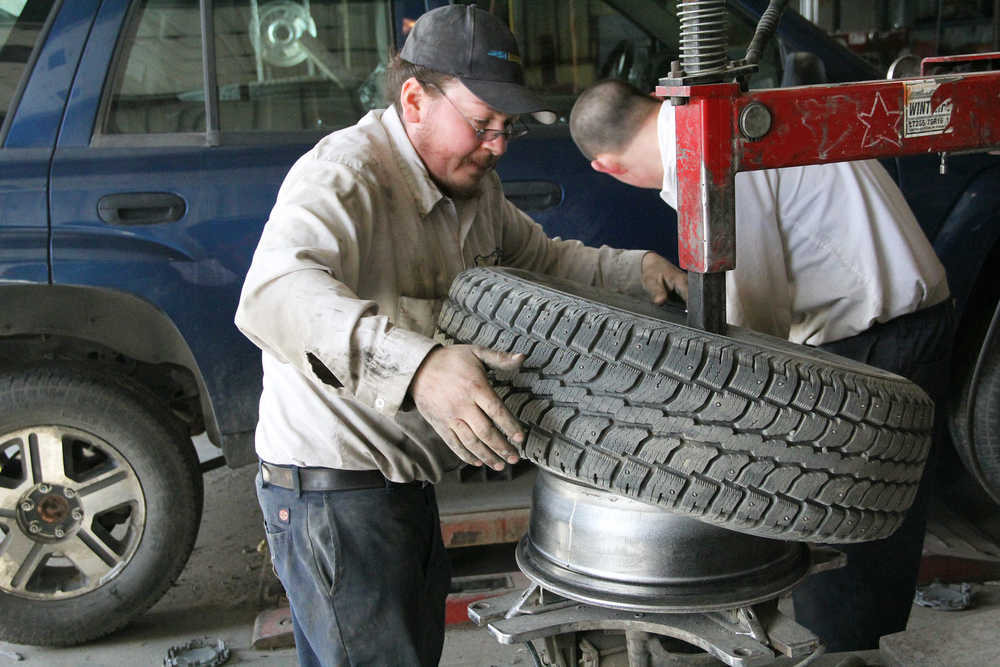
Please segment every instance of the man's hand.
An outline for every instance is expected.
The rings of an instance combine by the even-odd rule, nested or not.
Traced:
[[[660,306],[667,301],[670,291],[677,293],[686,301],[688,296],[687,274],[656,253],[648,252],[643,256],[641,264],[641,281],[652,302]]]
[[[418,410],[453,451],[465,462],[479,467],[484,463],[497,470],[502,470],[505,462],[513,464],[520,460],[517,451],[506,439],[519,443],[525,438],[520,425],[488,383],[483,364],[495,369],[510,371],[517,369],[526,357],[522,354],[509,354],[474,345],[456,345],[435,348],[425,358],[413,378],[410,393]]]

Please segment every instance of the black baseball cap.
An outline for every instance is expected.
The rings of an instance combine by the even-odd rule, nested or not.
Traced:
[[[530,114],[541,123],[550,124],[556,121],[556,114],[546,108],[538,95],[524,86],[524,75],[516,39],[503,22],[491,14],[472,5],[448,5],[426,12],[414,23],[399,55],[404,60],[439,72],[454,75],[473,93],[492,108],[509,115]]]

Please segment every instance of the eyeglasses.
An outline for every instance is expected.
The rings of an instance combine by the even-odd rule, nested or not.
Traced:
[[[441,94],[451,105],[460,116],[466,121],[473,130],[478,141],[483,142],[492,142],[502,136],[509,142],[521,137],[528,133],[528,128],[519,120],[513,122],[502,129],[485,128],[481,128],[471,119],[463,113],[444,91],[441,87],[433,83],[417,80],[423,86],[432,86],[438,90]]]

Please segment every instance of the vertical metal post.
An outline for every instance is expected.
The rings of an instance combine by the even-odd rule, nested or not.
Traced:
[[[715,333],[724,333],[726,326],[726,284],[724,272],[703,273],[688,272],[688,325],[696,328]]]
[[[210,146],[218,146],[221,142],[219,119],[219,107],[216,56],[214,34],[214,14],[212,0],[200,0],[200,9],[202,33],[202,55],[204,76],[206,124],[206,143]]]
[[[1000,50],[1000,0],[994,0],[993,5],[993,33],[992,50],[996,51]]]
[[[640,631],[631,631],[627,630],[625,633],[629,667],[650,667],[651,663],[651,656],[648,647],[648,642],[654,639],[651,633]]]
[[[937,5],[937,12],[935,30],[935,42],[934,55],[937,56],[942,55],[941,43],[943,31],[943,12],[944,0],[938,0]]]
[[[690,86],[691,96],[686,104],[675,107],[677,146],[678,250],[679,265],[689,272],[688,312],[688,325],[718,333],[725,327],[725,271],[735,268],[735,169],[732,107],[735,96],[739,94],[738,83]]]
[[[249,36],[255,55],[255,63],[258,82],[264,82],[264,75],[262,54],[263,50],[258,0],[250,0],[251,21],[250,26],[251,33]]]
[[[671,76],[696,76],[699,84],[691,87],[692,97],[675,108],[677,159],[679,260],[682,267],[689,271],[688,325],[719,334],[726,328],[725,271],[734,267],[734,179],[730,99],[737,90],[731,85],[717,85],[725,79],[728,62],[728,18],[725,0],[681,0],[678,4],[678,16],[681,24],[680,47],[680,67],[672,67]]]
[[[876,25],[879,30],[887,30],[889,27],[889,0],[881,0],[876,6],[876,17],[877,21]]]

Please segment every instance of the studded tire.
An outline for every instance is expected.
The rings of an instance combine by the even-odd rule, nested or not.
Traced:
[[[189,435],[147,390],[128,379],[80,366],[54,364],[0,372],[0,619],[0,639],[16,643],[42,645],[71,645],[85,642],[119,629],[154,604],[178,577],[193,547],[200,522],[203,487],[198,462]]]
[[[527,431],[521,455],[555,474],[741,532],[779,539],[819,542],[860,542],[887,537],[900,525],[915,496],[931,441],[934,404],[918,386],[899,376],[822,351],[733,326],[723,336],[688,327],[683,309],[659,308],[641,299],[513,269],[471,269],[457,276],[439,317],[439,327],[450,339],[528,355],[519,372],[492,375],[496,390]]]

